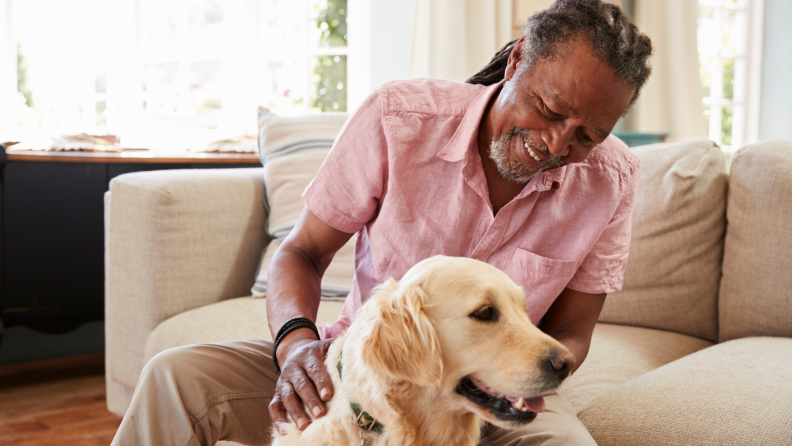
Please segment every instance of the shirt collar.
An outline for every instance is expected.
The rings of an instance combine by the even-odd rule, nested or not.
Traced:
[[[565,177],[568,165],[561,166],[562,167],[548,171],[542,172],[538,175],[540,175],[537,186],[537,190],[543,191],[548,190],[554,188],[553,183],[557,183],[556,188],[561,186]]]
[[[505,80],[487,87],[469,104],[460,124],[453,135],[437,156],[442,159],[450,162],[465,161],[463,168],[475,161],[478,154],[477,133],[482,117],[491,98],[502,86]],[[548,190],[553,187],[553,183],[557,183],[560,188],[566,175],[567,165],[560,168],[540,173],[536,186],[537,190]]]
[[[474,160],[477,154],[477,142],[476,138],[479,126],[485,110],[491,98],[501,87],[505,80],[487,87],[469,104],[460,124],[451,138],[437,156],[442,159],[450,162],[454,162],[464,160],[469,161]]]

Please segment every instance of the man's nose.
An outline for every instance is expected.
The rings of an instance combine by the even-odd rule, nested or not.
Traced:
[[[551,154],[560,157],[566,157],[571,151],[571,146],[573,142],[574,130],[571,126],[564,125],[563,123],[557,123],[559,124],[547,130],[542,133],[542,138]]]

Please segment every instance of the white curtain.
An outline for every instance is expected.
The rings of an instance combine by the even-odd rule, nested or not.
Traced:
[[[12,32],[11,9],[11,0],[0,0],[0,105],[0,136],[0,142],[5,142],[11,140],[12,131],[16,127],[17,111],[20,102],[17,92],[17,51]]]
[[[669,133],[668,141],[674,141],[707,138],[706,124],[703,113],[702,96],[702,88],[700,82],[697,43],[697,29],[698,5],[696,0],[635,0],[635,22],[639,29],[651,37],[655,50],[652,60],[653,71],[634,108],[634,129],[639,132],[654,133]]]
[[[430,77],[447,79],[463,82],[486,65],[500,48],[511,40],[512,24],[512,0],[415,0],[415,12],[410,73],[411,77]]]

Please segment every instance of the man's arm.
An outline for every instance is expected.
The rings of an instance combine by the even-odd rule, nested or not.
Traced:
[[[593,330],[605,301],[606,294],[589,294],[565,288],[546,313],[539,325],[540,329],[567,347],[576,359],[576,364],[572,371],[573,374],[584,361],[589,350]]]
[[[266,304],[269,327],[274,339],[283,324],[294,317],[304,317],[315,321],[321,296],[321,278],[336,252],[353,236],[337,230],[320,219],[306,206],[294,228],[273,257],[270,267]],[[323,363],[330,341],[318,341],[313,331],[307,328],[302,328],[293,331],[282,340],[275,353],[282,371],[274,396],[269,408],[271,419],[275,426],[287,422],[286,411],[301,430],[307,426],[309,418],[304,412],[303,403],[310,409],[314,416],[323,416],[326,410],[321,401],[328,401],[333,395],[332,381]]]
[[[315,321],[321,296],[321,278],[335,254],[353,235],[342,232],[332,227],[320,219],[306,206],[293,229],[273,256],[270,267],[267,295],[267,311],[269,328],[274,339],[281,326],[290,319],[297,317],[305,317]],[[285,346],[295,333],[304,331],[310,334],[311,339],[316,337],[310,329],[305,328],[294,331],[282,341],[281,346]]]

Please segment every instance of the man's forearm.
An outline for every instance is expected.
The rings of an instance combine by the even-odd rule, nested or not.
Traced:
[[[294,248],[284,246],[274,254],[270,267],[267,294],[267,315],[269,327],[274,339],[282,325],[292,318],[299,317],[305,317],[315,321],[321,296],[321,273],[307,255]],[[310,329],[298,329],[293,332],[295,335],[299,333],[316,337]]]
[[[273,257],[270,267],[267,294],[267,315],[269,328],[274,340],[280,329],[289,319],[303,317],[315,321],[321,297],[321,278],[334,255],[353,235],[344,233],[329,226],[305,207],[297,223]],[[315,339],[316,335],[311,329],[301,328],[292,332],[281,341],[279,349],[288,350],[286,347],[296,340],[306,338]]]

